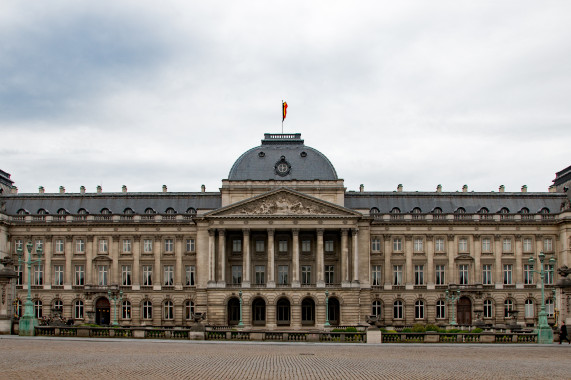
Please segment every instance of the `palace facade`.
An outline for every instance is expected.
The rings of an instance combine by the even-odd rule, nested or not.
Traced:
[[[328,158],[304,143],[300,134],[266,134],[260,146],[250,149],[237,159],[218,192],[173,193],[166,190],[157,193],[103,192],[99,186],[93,194],[82,187],[79,193],[69,193],[61,186],[59,193],[19,194],[8,173],[0,172],[0,257],[12,257],[17,274],[15,298],[3,301],[13,305],[15,319],[21,314],[29,277],[35,312],[39,318],[57,312],[77,323],[110,323],[116,305],[118,323],[127,326],[190,326],[194,312],[206,313],[206,324],[217,326],[237,325],[241,319],[245,327],[255,329],[321,329],[326,323],[345,326],[363,324],[374,314],[382,325],[401,326],[418,323],[449,324],[454,308],[459,325],[517,323],[530,326],[536,324],[541,300],[540,281],[527,260],[543,252],[551,269],[570,264],[571,214],[568,191],[570,167],[559,173],[548,193],[530,193],[524,185],[520,192],[469,192],[466,186],[459,192],[443,192],[440,186],[433,192],[405,192],[400,185],[394,192],[347,191]],[[546,277],[547,310],[552,324],[557,310],[568,309],[568,299],[557,299],[552,291],[558,276],[555,270]],[[28,272],[24,265],[17,265],[20,250],[26,259],[28,241],[42,252],[42,261]],[[445,291],[457,296],[457,300],[447,300]]]

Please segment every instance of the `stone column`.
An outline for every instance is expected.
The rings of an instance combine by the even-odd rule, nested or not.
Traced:
[[[225,229],[218,229],[218,241],[219,261],[220,273],[219,271],[218,285],[221,287],[226,287],[226,248]]]
[[[209,269],[208,281],[207,286],[210,287],[214,286],[216,282],[216,271],[215,248],[215,229],[208,229],[209,238],[208,253],[208,263]]]
[[[427,289],[435,289],[434,260],[434,248],[433,235],[426,235],[426,243],[427,265]]]
[[[162,241],[162,236],[156,234],[154,242],[154,248],[153,252],[154,254],[153,285],[153,290],[161,290],[162,281],[161,280],[161,274],[163,269],[161,265]]]
[[[119,248],[120,240],[120,236],[112,236],[112,246],[110,247],[110,251],[112,262],[111,274],[110,279],[110,284],[116,284],[120,285],[120,275],[119,262],[120,246]]]
[[[359,230],[358,228],[354,228],[353,230],[352,228],[352,238],[353,248],[352,252],[353,260],[353,277],[352,284],[357,285],[359,284],[359,253],[358,234]]]
[[[536,257],[537,259],[537,255],[541,252],[543,251],[543,235],[539,234],[538,234],[536,235],[535,236],[535,241],[536,249],[533,255],[535,259]]]
[[[182,263],[183,241],[183,235],[176,235],[175,238],[176,238],[175,243],[176,241],[175,252],[175,271],[174,275],[175,285],[175,290],[183,290],[183,273],[184,269]]]
[[[94,284],[93,277],[93,258],[94,260],[93,251],[94,236],[90,235],[86,237],[86,254],[85,277],[85,284],[90,285]]]
[[[481,254],[481,239],[480,241],[481,235],[477,234],[473,236],[474,258],[474,270],[475,276],[472,282],[475,283],[482,283],[482,277]]]
[[[292,229],[292,244],[293,252],[292,250],[293,257],[292,278],[292,282],[291,287],[300,287],[300,280],[299,275],[300,271],[299,254],[299,229]]]
[[[404,245],[405,253],[405,282],[405,287],[407,290],[414,289],[414,278],[412,258],[413,252],[412,240],[412,236],[408,235],[405,238],[405,247]]]
[[[447,252],[449,261],[448,265],[449,273],[448,284],[452,283],[457,284],[459,279],[456,276],[457,268],[456,268],[454,259],[457,255],[457,243],[453,234],[449,234],[447,238],[448,238],[448,248]]]
[[[65,239],[65,246],[64,250],[65,254],[65,261],[64,284],[64,289],[68,290],[72,290],[73,278],[73,270],[72,266],[73,250],[73,235],[68,235]]]
[[[44,246],[44,259],[42,264],[44,267],[44,275],[45,273],[44,282],[44,289],[51,289],[52,281],[52,266],[51,262],[53,246],[53,239],[51,235],[49,235],[44,237],[45,241]],[[67,247],[65,247],[66,257],[66,266],[65,270],[67,275],[68,262],[67,264]],[[67,280],[63,283],[67,284]]]
[[[524,289],[523,272],[523,248],[522,235],[517,234],[519,235],[515,235],[515,257],[516,261],[515,266],[514,281],[516,288],[520,289]]]
[[[325,287],[324,274],[324,229],[317,229],[317,245],[316,266],[317,266],[316,270],[317,274],[316,287]]]
[[[494,235],[494,244],[495,266],[495,276],[494,280],[496,289],[503,289],[502,263],[501,235]]]
[[[266,287],[271,288],[275,288],[276,284],[275,283],[274,268],[275,270],[275,244],[274,239],[275,233],[275,229],[267,229],[268,239],[268,254],[267,273],[268,275]]]
[[[247,288],[251,286],[251,269],[250,246],[250,230],[245,228],[243,230],[243,274],[242,287]]]
[[[383,244],[384,250],[383,248],[384,260],[384,290],[392,290],[392,276],[391,253],[391,235],[385,234],[383,237]]]
[[[348,234],[349,230],[345,228],[341,230],[341,283],[342,287],[350,287],[349,272],[349,249]]]
[[[141,237],[135,235],[133,245],[133,267],[132,290],[140,290],[140,281],[141,277],[140,272],[140,266],[141,244]]]

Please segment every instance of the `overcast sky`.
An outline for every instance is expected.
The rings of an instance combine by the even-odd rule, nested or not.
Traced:
[[[290,104],[283,132],[300,132],[306,144],[321,151],[330,159],[349,191],[364,183],[366,191],[392,191],[402,182],[405,191],[434,191],[439,183],[445,191],[458,191],[466,183],[471,191],[496,191],[502,183],[508,191],[518,191],[525,183],[530,191],[546,191],[556,173],[571,164],[571,1],[226,1],[28,1],[0,0],[0,169],[9,172],[21,192],[36,192],[40,185],[55,193],[61,184],[74,193],[84,184],[91,193],[101,184],[105,192],[120,192],[123,184],[131,191],[160,191],[163,183],[172,191],[200,191],[201,184],[216,192],[236,159],[246,150],[258,145],[265,132],[281,133],[281,99]]]

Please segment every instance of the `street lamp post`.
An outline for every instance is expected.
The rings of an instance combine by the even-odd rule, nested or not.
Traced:
[[[544,264],[545,256],[544,252],[540,252],[538,256],[539,260],[540,270],[535,270],[533,269],[535,262],[534,258],[530,257],[528,261],[531,271],[540,275],[541,283],[541,290],[542,300],[540,312],[539,311],[538,329],[536,330],[538,335],[538,343],[543,344],[549,344],[553,343],[553,332],[551,328],[548,323],[546,310],[545,305],[545,279],[546,273],[553,272],[552,270],[545,270]],[[556,260],[552,256],[549,260],[550,264],[554,264]]]
[[[457,325],[456,318],[456,311],[455,302],[459,300],[460,296],[460,289],[457,289],[456,292],[451,292],[450,293],[448,289],[445,292],[445,298],[447,302],[452,304],[451,311],[451,317],[452,321],[449,324],[454,326]]]
[[[117,303],[122,301],[123,293],[122,289],[120,292],[115,291],[113,292],[109,289],[108,294],[109,299],[113,302],[114,310],[113,320],[111,324],[113,326],[118,326],[117,311]]]
[[[330,325],[329,320],[329,314],[328,303],[329,293],[326,289],[325,294],[326,318],[324,326],[327,327],[331,326]]]
[[[38,244],[35,252],[38,258],[33,260],[32,259],[32,253],[33,245],[32,241],[27,241],[26,248],[28,253],[28,257],[27,261],[24,261],[22,245],[17,247],[18,261],[19,265],[25,262],[27,269],[27,297],[25,305],[24,315],[20,318],[19,325],[19,335],[24,336],[35,336],[35,327],[38,326],[38,321],[34,314],[34,307],[31,295],[31,286],[32,264],[41,263],[42,249]]]
[[[243,321],[243,316],[242,312],[243,304],[242,296],[242,292],[240,289],[239,294],[239,321],[238,325],[239,327],[243,327],[244,326]]]

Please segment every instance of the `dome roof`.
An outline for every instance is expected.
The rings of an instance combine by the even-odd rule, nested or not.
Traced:
[[[294,134],[265,134],[262,145],[248,150],[237,159],[230,171],[228,179],[233,180],[338,180],[337,174],[331,162],[319,151],[305,145],[300,133]]]

